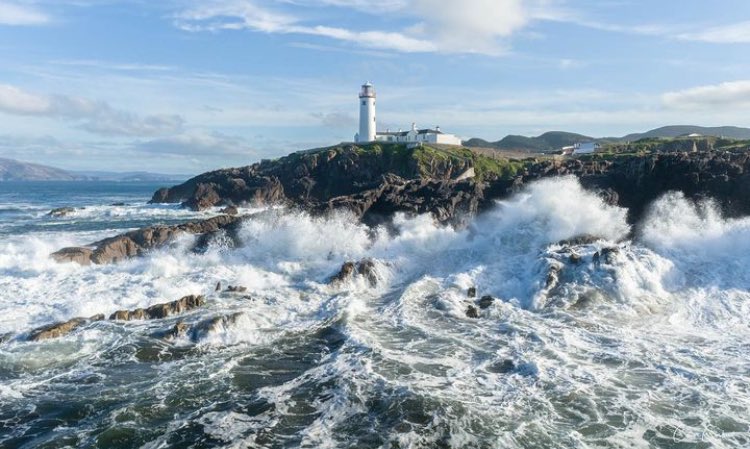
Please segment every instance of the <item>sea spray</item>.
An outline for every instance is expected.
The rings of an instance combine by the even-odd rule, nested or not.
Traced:
[[[11,447],[290,447],[746,447],[750,442],[750,379],[747,274],[739,269],[746,257],[746,220],[725,220],[713,210],[672,194],[656,202],[632,241],[625,210],[608,205],[567,176],[533,184],[460,229],[438,224],[428,216],[396,215],[389,227],[368,228],[344,212],[323,218],[281,209],[265,211],[242,225],[236,243],[217,238],[203,253],[193,253],[191,237],[122,264],[83,267],[52,262],[46,255],[63,245],[86,244],[105,231],[35,231],[0,242],[0,332],[15,335],[0,347],[0,445]],[[60,339],[36,343],[24,340],[23,333],[43,324],[177,299],[187,294],[206,294],[205,307],[163,320],[91,323]],[[377,283],[356,277],[335,285],[328,282],[345,262],[373,261]],[[467,294],[469,286],[496,299],[475,318],[465,312],[478,301]],[[188,332],[174,340],[162,337],[181,322]],[[118,214],[94,219],[115,228],[123,223]],[[215,291],[216,283],[247,287],[245,292]],[[557,282],[547,282],[553,265]]]

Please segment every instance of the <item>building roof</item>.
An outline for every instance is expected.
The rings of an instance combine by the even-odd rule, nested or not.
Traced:
[[[405,131],[393,132],[388,131],[384,132],[378,132],[377,135],[392,136],[406,136],[412,131]],[[417,130],[417,134],[421,135],[430,134],[444,134],[443,132],[435,129],[420,129],[422,130]]]

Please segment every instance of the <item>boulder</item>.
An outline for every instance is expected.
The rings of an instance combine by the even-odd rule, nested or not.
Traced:
[[[92,258],[94,251],[91,249],[83,247],[73,247],[69,248],[64,248],[50,255],[56,262],[61,263],[70,262],[82,265],[90,265],[92,262]]]
[[[202,306],[205,304],[205,296],[190,295],[175,301],[167,303],[158,304],[145,309],[141,308],[132,311],[122,310],[115,312],[110,316],[110,320],[125,321],[162,319],[189,311]]]
[[[104,319],[104,315],[99,314],[88,318],[74,318],[64,322],[47,325],[36,329],[30,332],[28,339],[31,341],[40,341],[62,337],[69,334],[76,329],[88,323],[96,321],[100,321]]]
[[[116,263],[131,258],[141,256],[151,250],[165,246],[179,236],[186,234],[203,235],[216,233],[223,230],[233,231],[240,222],[240,217],[222,215],[205,220],[195,221],[173,226],[153,226],[133,231],[117,236],[105,239],[90,245],[93,249],[87,247],[71,248],[65,248],[50,255],[58,262],[75,262],[85,265],[90,263],[101,264]]]
[[[470,298],[475,298],[477,295],[477,291],[476,287],[470,287],[467,292],[467,296]]]
[[[466,311],[466,316],[469,318],[476,319],[480,317],[479,312],[479,311],[475,306],[471,305],[469,305]]]
[[[241,286],[228,286],[227,288],[227,292],[232,293],[243,293],[248,291],[247,287]]]
[[[228,206],[224,208],[220,211],[220,212],[227,215],[235,216],[239,215],[239,211],[237,207],[233,206]]]
[[[197,340],[200,336],[204,336],[208,334],[217,332],[230,326],[235,324],[244,314],[243,312],[238,312],[229,315],[219,316],[202,321],[196,325],[193,331],[193,338]]]
[[[357,275],[365,277],[371,286],[377,286],[378,280],[375,264],[372,260],[366,259],[359,262],[345,262],[342,266],[338,273],[331,277],[329,284],[336,285],[352,279]]]
[[[59,208],[56,208],[52,210],[48,213],[48,216],[58,218],[67,216],[76,212],[76,208],[70,207],[63,207]]]
[[[481,298],[477,303],[481,310],[482,309],[486,309],[490,307],[494,302],[495,300],[496,299],[489,295],[486,295]]]
[[[173,340],[187,336],[190,329],[190,326],[186,323],[182,321],[178,321],[173,328],[166,332],[163,338],[167,340]]]

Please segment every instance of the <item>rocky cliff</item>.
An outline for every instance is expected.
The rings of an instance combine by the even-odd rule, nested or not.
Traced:
[[[596,155],[577,158],[539,158],[516,161],[486,156],[467,149],[408,148],[398,145],[372,145],[364,148],[351,145],[294,154],[275,161],[265,161],[248,167],[211,172],[194,178],[176,187],[160,190],[154,194],[152,202],[181,202],[187,207],[199,210],[214,206],[247,203],[285,203],[313,211],[347,208],[369,223],[399,211],[419,213],[432,212],[440,221],[454,221],[459,215],[474,214],[529,182],[545,177],[571,175],[579,177],[584,186],[599,190],[608,200],[631,210],[631,219],[636,220],[650,202],[668,190],[678,190],[693,198],[714,196],[729,215],[750,214],[750,171],[748,151],[691,151],[656,154]]]
[[[317,214],[342,209],[350,210],[366,224],[373,225],[388,222],[395,213],[431,214],[442,223],[460,224],[533,181],[554,176],[577,176],[584,187],[596,191],[607,203],[628,208],[630,223],[637,223],[651,202],[668,191],[680,191],[692,199],[713,198],[729,217],[750,215],[750,151],[724,152],[720,151],[634,155],[595,155],[576,158],[549,158],[512,161],[492,158],[463,149],[422,148],[409,150],[404,147],[375,145],[368,148],[349,146],[295,154],[276,161],[265,161],[248,167],[211,172],[192,179],[181,185],[155,192],[152,202],[181,202],[187,207],[202,209],[214,206],[247,203],[281,203]],[[161,226],[150,227],[100,241],[86,247],[64,249],[52,255],[56,260],[83,263],[108,263],[139,255],[167,244],[183,234],[199,235],[196,246],[220,231],[231,237],[243,220],[253,218],[222,215],[208,220],[169,227]]]

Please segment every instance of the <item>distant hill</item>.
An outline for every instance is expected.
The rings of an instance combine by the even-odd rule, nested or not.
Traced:
[[[85,180],[86,177],[56,168],[37,164],[22,162],[10,159],[0,158],[0,181],[68,181]]]
[[[673,138],[693,134],[700,134],[704,136],[723,137],[732,139],[745,140],[750,139],[750,128],[745,128],[728,126],[724,127],[677,126],[666,126],[643,133],[637,133],[628,135],[619,140],[634,141],[646,138]]]
[[[139,171],[135,172],[118,172],[96,171],[75,171],[74,173],[84,177],[89,180],[98,181],[133,182],[181,182],[189,179],[192,175],[186,175],[176,174],[178,175],[156,173],[144,172]]]
[[[573,145],[577,143],[595,140],[594,138],[579,134],[557,131],[548,132],[536,137],[530,137],[515,135],[510,135],[497,142],[490,142],[480,139],[475,138],[464,142],[464,146],[473,147],[494,148],[500,150],[507,150],[522,151],[532,153],[546,152],[558,150],[563,147]]]
[[[176,175],[142,172],[115,172],[93,171],[69,171],[39,164],[29,163],[0,157],[0,181],[103,181],[126,182],[179,182],[189,179],[189,175]]]

